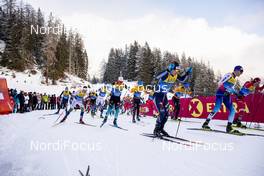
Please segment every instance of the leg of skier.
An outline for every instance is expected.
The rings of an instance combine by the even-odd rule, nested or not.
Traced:
[[[73,108],[70,108],[67,112],[63,118],[60,122],[61,123],[65,121],[70,113],[73,111]]]
[[[223,101],[223,102],[229,111],[228,121],[226,129],[227,134],[228,133],[239,133],[239,131],[232,128],[233,120],[234,120],[235,112],[232,101],[230,96],[224,96]]]
[[[163,130],[165,124],[167,120],[166,117],[167,119],[166,112],[166,108],[164,102],[166,94],[162,92],[156,92],[154,95],[154,101],[157,109],[159,113],[159,115],[156,121],[156,123],[155,127],[154,132],[153,132],[155,136],[161,137],[161,133],[163,132],[163,133],[165,132],[164,129]]]
[[[84,110],[84,105],[83,105],[79,108],[81,108],[80,117],[79,123],[84,124],[85,124],[83,120]]]
[[[180,103],[180,99],[177,99],[175,107],[176,109],[175,118],[174,116],[175,120],[178,119],[179,114],[180,112],[181,104]]]
[[[133,103],[133,113],[132,111],[133,117],[132,122],[135,123],[136,123],[135,117],[137,108],[136,105],[137,107],[136,102],[136,101],[134,98]]]
[[[162,135],[166,136],[170,136],[169,135],[164,129],[164,127],[168,119],[168,111],[169,103],[167,97],[166,93],[165,95],[164,93],[163,102],[164,114],[164,118],[161,119],[161,131],[160,131]]]
[[[203,124],[202,127],[203,129],[207,129],[209,130],[211,129],[208,125],[210,121],[216,114],[220,109],[223,101],[223,95],[217,95],[216,97],[216,101],[215,106],[212,112],[210,113],[209,114],[206,120]]]
[[[244,125],[241,123],[242,119],[245,114],[245,108],[246,110],[245,102],[243,98],[239,99],[238,98],[237,103],[238,115],[237,120],[236,118],[233,122],[234,125],[235,123],[237,127],[243,128],[247,128],[246,125]]]
[[[71,102],[70,108],[67,112],[63,118],[60,122],[61,123],[65,121],[70,113],[73,111],[74,107],[76,107],[76,106],[78,103],[79,102],[75,99],[73,99],[72,104]]]
[[[136,103],[136,105],[137,117],[136,117],[139,122],[140,120],[139,116],[140,110],[140,101]]]
[[[110,103],[107,110],[106,115],[104,118],[103,123],[106,123],[107,121],[108,116],[108,114],[109,116],[112,111],[114,106],[113,103],[114,102],[110,102]]]
[[[57,113],[56,111],[55,114],[59,114],[61,107],[62,109],[63,103],[63,98],[59,106],[58,107]]]
[[[120,106],[118,103],[114,105],[116,106],[114,107],[115,111],[113,124],[116,126],[118,126],[117,123],[117,119],[119,114]]]
[[[103,109],[102,102],[103,102],[101,98],[99,96],[96,100],[96,107],[100,112],[100,118],[102,118]]]

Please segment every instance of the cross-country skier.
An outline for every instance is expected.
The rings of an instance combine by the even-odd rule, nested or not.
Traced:
[[[153,97],[154,92],[152,90],[150,93],[149,91],[149,95],[148,98],[146,102],[146,107],[148,107],[147,111],[144,112],[144,116],[146,116],[147,113],[149,113],[153,114],[153,117],[156,118],[158,113],[157,112],[154,101],[154,95]]]
[[[89,105],[91,110],[91,114],[93,118],[96,112],[96,107],[97,93],[95,91],[91,91],[89,94],[89,100],[90,98]]]
[[[133,111],[132,113],[133,117],[132,122],[135,123],[136,123],[135,116],[138,121],[140,121],[139,114],[140,110],[140,106],[142,99],[142,97],[141,97],[144,90],[143,81],[138,81],[136,86],[131,89],[131,93],[133,93],[134,94],[133,99]]]
[[[103,118],[103,111],[106,107],[105,108],[106,104],[106,99],[107,95],[106,86],[103,86],[103,87],[99,89],[99,93],[97,98],[96,101],[96,106],[97,108],[100,112],[100,118]]]
[[[189,88],[190,90],[190,85],[188,82],[192,74],[192,67],[188,64],[190,63],[186,63],[182,65],[180,71],[179,71],[177,79],[180,84],[178,84],[174,87],[173,91],[174,95],[172,98],[172,99],[174,106],[173,114],[172,119],[177,120],[179,115],[181,106],[180,101],[180,97],[185,94],[186,95],[187,93],[190,94]]]
[[[241,121],[244,115],[245,111],[245,97],[250,94],[254,93],[257,87],[259,87],[261,80],[261,79],[257,77],[252,80],[246,82],[239,91],[239,96],[237,96],[236,100],[238,112],[238,118],[234,120],[234,124],[238,125],[236,126],[239,127],[246,128],[246,126],[241,123]]]
[[[234,87],[236,83],[236,77],[238,77],[243,73],[243,69],[242,66],[237,66],[233,69],[235,70],[231,73],[228,73],[220,80],[218,88],[216,94],[216,99],[215,106],[213,110],[208,116],[205,122],[203,123],[202,128],[204,129],[211,130],[211,129],[208,125],[210,121],[216,114],[220,109],[222,104],[223,103],[224,103],[226,107],[230,112],[228,118],[228,123],[226,128],[226,132],[229,133],[237,134],[241,133],[239,131],[232,128],[232,124],[234,119],[235,113],[235,112],[232,101],[230,95],[233,94],[238,95],[236,96],[241,96],[235,89]]]
[[[155,105],[159,112],[159,117],[157,118],[155,127],[154,132],[153,132],[155,136],[161,137],[162,135],[169,136],[167,132],[164,130],[164,126],[167,121],[168,117],[168,112],[170,108],[170,104],[168,103],[167,94],[171,89],[177,81],[178,75],[180,71],[180,67],[178,63],[174,62],[170,64],[166,70],[159,74],[156,78],[158,81],[158,90],[155,90],[154,97],[154,99]],[[180,77],[182,78],[186,77],[189,72],[187,72]]]
[[[174,108],[173,106],[173,113],[171,119],[176,120],[178,119],[178,114],[179,116],[181,106],[180,101],[180,97],[184,95],[185,94],[190,94],[189,87],[190,87],[189,83],[180,83],[180,84],[175,86],[173,90],[172,90],[174,94],[172,98]]]
[[[60,108],[64,109],[64,107],[67,114],[67,108],[69,100],[70,99],[71,93],[68,88],[69,87],[65,87],[65,88],[64,92],[63,90],[59,97],[61,97],[61,101],[59,102],[61,102],[59,106],[58,105],[58,109],[56,113],[54,114],[59,114],[60,109],[62,109]]]
[[[106,115],[104,118],[103,122],[101,126],[107,122],[108,115],[113,111],[114,111],[114,119],[113,123],[117,128],[117,119],[119,114],[121,99],[122,90],[127,87],[123,82],[122,78],[121,80],[120,78],[119,80],[114,83],[113,82],[113,87],[111,91],[110,96],[109,105],[107,110]]]
[[[133,105],[132,104],[132,98],[128,93],[123,99],[123,109],[122,114],[126,113],[127,111],[127,115],[130,115]]]
[[[84,124],[83,120],[84,110],[84,99],[87,95],[87,86],[84,86],[81,90],[77,91],[73,96],[73,99],[69,110],[60,122],[61,123],[65,121],[70,113],[72,112],[74,108],[78,105],[80,107],[81,111],[80,116],[80,121],[78,121],[82,124]]]

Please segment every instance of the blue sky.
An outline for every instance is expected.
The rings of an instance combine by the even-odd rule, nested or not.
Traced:
[[[150,46],[159,48],[163,51],[167,50],[171,52],[176,52],[180,55],[183,51],[188,55],[204,61],[210,61],[213,68],[223,74],[232,70],[235,65],[239,64],[245,67],[245,78],[259,76],[264,78],[263,71],[258,65],[264,65],[264,0],[221,0],[216,1],[202,0],[140,0],[76,0],[72,1],[54,0],[24,0],[32,4],[34,8],[41,7],[47,16],[51,10],[55,16],[59,17],[68,28],[71,27],[78,30],[84,38],[84,43],[88,52],[91,67],[89,70],[90,75],[98,75],[101,61],[106,60],[111,47],[122,48],[126,45],[136,40],[143,44],[145,41],[149,42]]]

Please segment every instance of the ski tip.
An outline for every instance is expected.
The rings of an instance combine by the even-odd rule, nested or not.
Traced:
[[[96,127],[96,125],[89,124],[85,123],[75,122],[77,124],[89,126],[94,127]]]
[[[52,127],[54,127],[64,123],[65,122],[58,122],[56,123],[55,121]]]

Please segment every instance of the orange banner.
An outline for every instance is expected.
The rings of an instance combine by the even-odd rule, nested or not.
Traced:
[[[13,106],[10,100],[8,90],[6,79],[2,78],[0,78],[0,114],[7,114],[12,112],[13,110]]]

